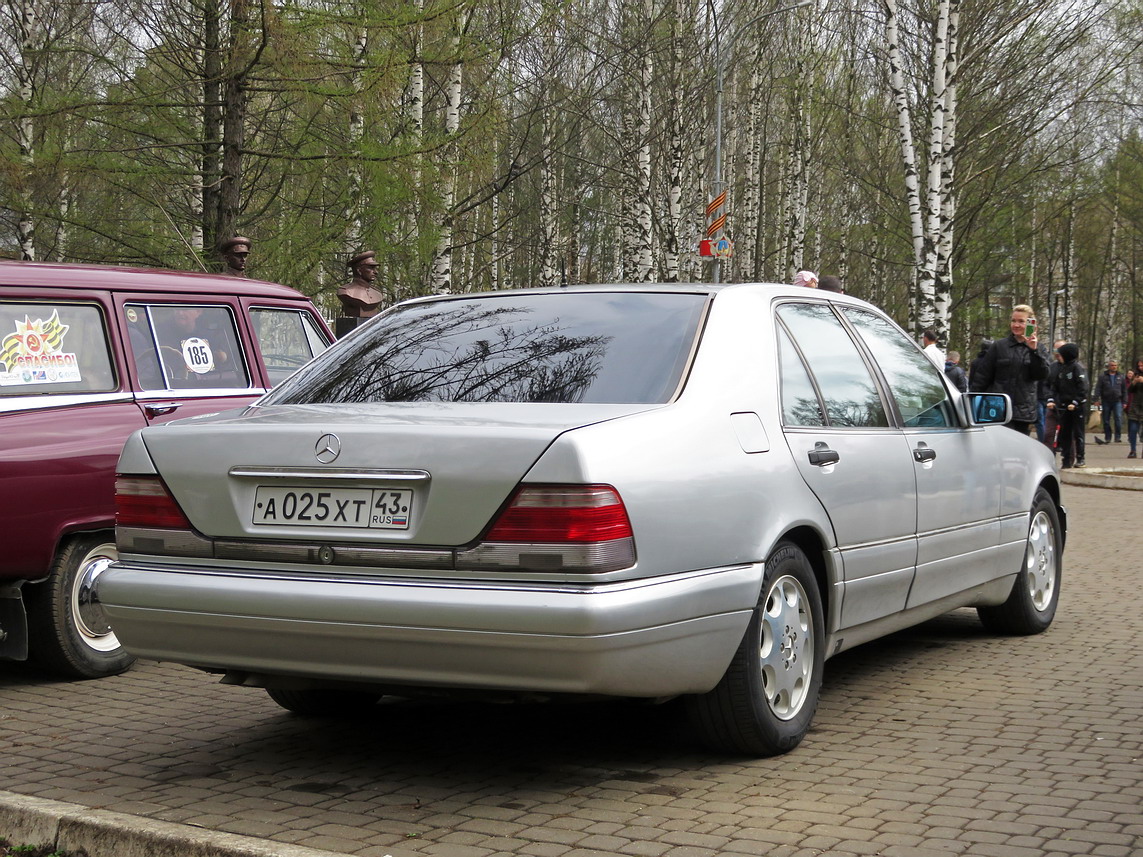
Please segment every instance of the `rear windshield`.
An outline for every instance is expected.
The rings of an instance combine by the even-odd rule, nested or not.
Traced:
[[[704,295],[681,293],[608,292],[570,292],[487,296],[422,303],[397,308],[373,320],[349,338],[332,347],[263,400],[263,404],[418,402],[664,403],[677,390],[707,301]]]

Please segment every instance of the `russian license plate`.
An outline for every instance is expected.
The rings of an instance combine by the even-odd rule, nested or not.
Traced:
[[[391,529],[409,529],[414,492],[409,489],[358,489],[332,488],[323,490],[295,487],[262,486],[257,488],[252,521],[256,525],[316,526]]]

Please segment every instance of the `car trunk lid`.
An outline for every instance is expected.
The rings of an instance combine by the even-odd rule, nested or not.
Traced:
[[[645,405],[388,403],[365,405],[302,405],[261,407],[158,427],[144,432],[145,445],[160,475],[195,528],[211,538],[324,541],[427,546],[459,546],[475,540],[543,452],[562,432],[657,407]]]

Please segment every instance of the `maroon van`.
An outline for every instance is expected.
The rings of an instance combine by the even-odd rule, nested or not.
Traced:
[[[0,554],[0,659],[32,659],[49,669],[73,677],[89,678],[123,672],[134,660],[121,647],[93,594],[93,581],[117,557],[114,540],[114,473],[118,455],[128,435],[144,426],[245,405],[261,395],[331,343],[331,332],[308,298],[286,286],[242,278],[155,270],[15,262],[0,263]]]

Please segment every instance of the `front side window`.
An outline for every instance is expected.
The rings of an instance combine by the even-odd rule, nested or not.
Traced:
[[[0,395],[67,394],[113,391],[118,388],[103,312],[97,305],[36,302],[0,302]]]
[[[845,315],[858,330],[864,342],[874,356],[887,382],[905,425],[912,427],[936,427],[953,426],[957,424],[946,389],[933,362],[890,322],[880,316],[865,310],[845,308]]]
[[[274,308],[252,308],[251,318],[271,386],[275,386],[326,348],[328,344],[309,315],[303,311]]]
[[[804,357],[821,393],[829,426],[859,428],[889,426],[889,421],[876,385],[857,347],[844,327],[829,307],[823,304],[806,304],[790,303],[779,306],[778,314]],[[793,405],[783,401],[783,412]]]
[[[228,307],[193,305],[154,305],[130,304],[125,307],[126,320],[137,373],[142,390],[222,388],[244,388],[250,386],[250,378],[240,346],[233,316]]]
[[[611,292],[565,292],[454,299],[417,303],[399,307],[373,320],[314,360],[266,398],[264,404],[305,404],[335,402],[486,402],[657,403],[669,401],[680,385],[707,302],[707,296],[684,293]]]

